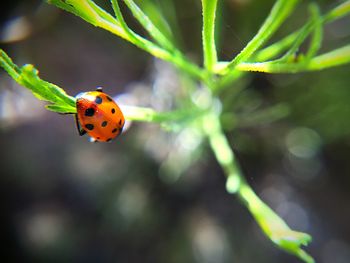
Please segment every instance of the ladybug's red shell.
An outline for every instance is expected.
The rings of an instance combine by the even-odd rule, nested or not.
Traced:
[[[81,93],[76,96],[77,117],[78,127],[82,136],[85,132],[89,134],[94,140],[99,141],[107,142],[118,136],[122,131],[125,121],[123,114],[118,106],[114,100],[100,89],[96,91],[92,91]]]

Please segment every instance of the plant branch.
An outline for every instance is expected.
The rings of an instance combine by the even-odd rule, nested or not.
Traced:
[[[322,37],[322,25],[328,23],[334,22],[335,20],[340,19],[350,13],[350,0],[349,0],[332,9],[322,16],[319,15],[319,11],[317,7],[311,4],[312,19],[303,26],[303,27],[271,45],[261,50],[252,58],[255,62],[247,62],[237,65],[236,69],[231,71],[230,74],[226,74],[225,70],[227,69],[230,62],[218,62],[214,69],[215,73],[223,76],[214,86],[216,92],[244,74],[239,71],[254,71],[274,73],[290,73],[313,70],[319,70],[325,68],[332,67],[332,64],[315,65],[311,62],[308,66],[306,62],[312,58],[320,48]],[[308,51],[305,58],[297,63],[289,63],[277,64],[277,62],[290,62],[287,58],[292,58],[292,54],[297,50],[299,46],[313,30],[313,33]],[[335,66],[345,64],[348,60],[345,53],[344,57],[338,60],[331,59]],[[289,50],[283,57],[274,61],[263,62],[279,55],[289,48]],[[337,57],[342,56],[337,51],[336,53]],[[275,61],[276,63],[272,65]]]
[[[305,57],[306,61],[311,59],[316,55],[320,48],[322,43],[323,31],[323,20],[318,5],[314,3],[310,4],[310,10],[312,17],[312,23],[313,31],[310,42],[308,51],[307,52]]]
[[[164,48],[172,52],[179,52],[174,46],[170,40],[156,27],[145,13],[137,6],[133,0],[124,0],[125,3],[128,7],[134,16],[144,28],[150,35],[153,39],[157,41],[159,45],[160,45]],[[111,2],[115,2],[118,0],[114,0]]]
[[[298,30],[292,33],[280,40],[261,50],[257,53],[254,59],[257,62],[261,62],[275,57],[285,50],[289,48],[295,41],[295,40],[302,30],[303,31],[307,27],[309,27],[311,22],[309,22]],[[350,0],[345,2],[334,8],[322,16],[322,24],[330,23],[342,18],[350,13]]]
[[[190,61],[180,53],[172,53],[166,50],[154,43],[134,33],[128,32],[121,26],[120,22],[98,6],[92,0],[46,0],[50,3],[53,4],[82,18],[93,25],[104,29],[130,42],[136,46],[146,51],[155,57],[162,59],[171,63],[190,75],[205,82],[208,82],[208,78],[206,72]]]
[[[38,75],[38,71],[33,65],[27,64],[19,68],[4,51],[0,49],[0,66],[4,68],[8,73],[16,82],[30,90],[38,99],[46,101],[53,104],[46,107],[50,110],[61,113],[76,113],[75,102],[75,98],[70,96],[66,94],[64,90],[53,84],[49,82],[42,80]]]
[[[215,41],[215,18],[216,14],[217,0],[202,0],[203,20],[203,24],[202,37],[203,47],[204,65],[207,70],[212,71],[214,66],[217,62],[217,55]]]
[[[136,121],[147,122],[160,123],[164,125],[167,123],[176,122],[180,122],[188,119],[192,120],[203,114],[203,111],[194,110],[189,113],[188,109],[183,109],[165,112],[158,112],[151,108],[145,107],[140,107],[124,105],[121,105],[125,118],[130,121]]]
[[[303,245],[307,245],[311,240],[311,236],[307,234],[290,229],[288,225],[254,193],[253,189],[247,183],[242,174],[241,169],[237,161],[226,137],[223,133],[219,119],[219,116],[213,112],[205,116],[203,123],[203,130],[208,137],[211,148],[212,149],[217,160],[223,169],[227,177],[226,188],[229,193],[238,195],[243,205],[245,205],[251,213],[267,237],[280,248],[289,253],[293,254],[308,263],[312,263],[314,262],[313,258],[306,253],[301,247]]]
[[[268,62],[246,63],[242,63],[237,66],[237,69],[243,71],[263,72],[268,73],[294,73],[308,71],[313,71],[322,70],[328,68],[342,65],[350,63],[350,45],[345,46],[324,54],[316,56],[308,61],[302,60],[301,62],[291,63],[277,63],[273,61]]]
[[[350,12],[350,0],[347,0],[331,10],[324,16],[324,22],[327,23],[332,22],[345,16],[349,14]]]
[[[253,38],[246,46],[232,61],[228,63],[223,73],[229,73],[229,71],[233,69],[240,63],[249,59],[253,53],[265,43],[275,32],[281,25],[294,9],[300,0],[278,0],[274,5],[270,13],[257,33]]]
[[[116,17],[121,27],[125,33],[130,39],[130,42],[134,43],[137,42],[141,41],[140,36],[139,36],[129,28],[124,19],[122,14],[117,0],[111,0],[112,7],[114,11]]]

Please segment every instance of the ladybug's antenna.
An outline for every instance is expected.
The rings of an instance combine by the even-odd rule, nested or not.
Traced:
[[[102,87],[98,87],[97,86],[96,91],[100,92],[104,92],[103,91]]]

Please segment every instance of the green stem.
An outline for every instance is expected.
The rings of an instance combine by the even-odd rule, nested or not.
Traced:
[[[121,27],[125,33],[130,39],[130,42],[134,43],[140,41],[141,41],[141,37],[139,36],[129,28],[124,19],[119,7],[117,0],[111,0],[112,6],[113,9],[116,17]]]
[[[237,69],[243,71],[263,72],[268,73],[294,73],[308,71],[313,71],[322,70],[328,68],[342,65],[350,62],[350,45],[348,45],[343,47],[315,57],[308,61],[303,61],[295,63],[283,63],[269,62],[247,63],[242,63],[237,66]]]
[[[324,21],[327,23],[331,22],[340,18],[343,17],[349,13],[350,13],[350,1],[348,0],[338,6],[334,8],[324,16]]]
[[[226,138],[221,129],[220,119],[218,115],[214,113],[210,113],[205,116],[205,120],[203,122],[203,129],[208,137],[211,148],[213,151],[216,158],[223,169],[228,179],[229,188],[227,188],[230,193],[236,193],[241,186],[241,184],[246,184],[245,179],[242,174],[239,164],[238,164]]]
[[[204,64],[205,68],[211,71],[217,62],[217,55],[215,41],[215,19],[217,3],[217,0],[202,0],[203,20],[202,40],[203,44],[203,48]]]
[[[311,4],[310,5],[310,10],[312,17],[312,22],[313,32],[311,38],[310,45],[309,43],[309,48],[305,56],[305,59],[308,60],[312,59],[317,53],[321,47],[323,34],[323,21],[322,17],[320,13],[320,10],[317,4],[313,3]]]
[[[237,74],[236,67],[241,63],[248,60],[254,53],[257,50],[270,38],[292,12],[300,0],[278,0],[273,7],[270,13],[257,33],[254,37],[238,55],[230,62],[226,64],[220,64],[224,65],[218,74],[223,75],[220,80],[216,83],[215,87],[216,91],[226,86],[236,79],[239,74]]]
[[[162,118],[161,116],[162,114],[150,108],[133,106],[122,105],[121,107],[125,118],[130,121],[152,122],[160,122]]]
[[[207,83],[208,79],[207,73],[195,64],[190,61],[179,52],[172,53],[167,50],[148,40],[127,29],[126,23],[122,26],[120,21],[117,20],[90,0],[69,0],[64,1],[60,0],[47,0],[47,1],[80,17],[97,27],[102,28],[130,42],[141,49],[145,50],[153,56],[169,62],[173,64],[185,72],[197,79],[199,79]]]
[[[172,52],[179,52],[168,38],[156,27],[145,13],[137,6],[133,0],[124,0],[125,3],[131,11],[134,16],[139,22],[146,30],[151,36],[153,39],[157,41],[159,45],[160,45],[164,48]],[[112,3],[117,1],[116,0],[112,0]]]
[[[120,35],[119,30],[120,27],[114,24],[109,23],[108,21],[103,20],[98,23],[97,27],[98,26],[116,35],[121,36],[138,47],[146,51],[156,57],[166,61],[170,62],[179,68],[195,78],[200,79],[206,82],[207,80],[207,74],[200,68],[196,65],[189,61],[185,57],[178,55],[174,55],[160,47],[150,41],[143,38],[136,34],[134,35],[137,41],[133,41],[127,34]]]
[[[127,120],[132,121],[149,122],[156,123],[160,123],[164,126],[166,123],[177,122],[183,122],[187,120],[191,121],[196,119],[203,114],[203,110],[193,109],[189,110],[188,108],[171,111],[163,112],[157,112],[151,108],[143,107],[132,106],[122,105],[121,107],[124,115]]]
[[[120,10],[117,0],[111,0],[113,9],[120,24],[126,34],[131,40],[128,40],[140,48],[145,50],[155,56],[167,61],[171,62],[183,70],[192,75],[196,77],[201,79],[206,82],[207,80],[206,74],[203,73],[199,67],[194,64],[186,59],[159,30],[155,27],[151,21],[138,7],[132,0],[124,0],[129,8],[133,13],[135,17],[140,23],[151,35],[157,42],[163,46],[166,50],[145,39],[134,32],[129,28],[124,19]]]
[[[257,62],[261,62],[275,57],[288,48],[294,43],[297,37],[305,28],[310,26],[310,21],[301,28],[285,37],[281,40],[274,43],[258,52],[254,59]],[[330,23],[342,18],[350,13],[350,0],[349,0],[336,7],[331,10],[324,15],[323,15],[321,19],[323,24]]]
[[[227,139],[222,130],[218,114],[212,112],[203,117],[203,129],[209,140],[210,145],[217,160],[223,169],[227,178],[226,188],[229,193],[233,194],[237,194],[241,201],[246,206],[261,228],[267,237],[280,248],[288,252],[297,256],[301,259],[308,263],[313,263],[314,259],[299,247],[306,244],[311,241],[311,237],[308,234],[292,230],[283,220],[256,195],[243,176],[241,169],[236,159]]]
[[[275,32],[281,25],[294,9],[300,0],[278,0],[273,7],[270,13],[257,33],[251,41],[247,45],[227,66],[225,70],[227,73],[240,63],[243,61],[247,61],[253,53],[265,43]]]

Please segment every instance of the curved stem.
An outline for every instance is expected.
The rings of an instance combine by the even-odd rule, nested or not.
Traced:
[[[196,65],[191,62],[184,57],[179,55],[175,55],[166,50],[162,48],[150,41],[141,37],[135,33],[134,37],[138,41],[132,41],[128,36],[124,38],[138,47],[146,51],[156,57],[161,59],[172,63],[176,66],[194,77],[202,80],[206,82],[207,80],[207,75],[204,70],[203,70]],[[99,22],[98,26],[110,32],[119,36],[120,27],[114,24],[108,22],[108,21],[103,20]]]
[[[294,231],[270,208],[256,195],[243,176],[241,169],[236,159],[227,139],[222,130],[218,115],[214,112],[210,112],[205,117],[203,121],[203,129],[207,136],[211,147],[217,160],[223,169],[227,178],[226,188],[229,193],[237,194],[243,205],[246,206],[261,228],[267,237],[280,248],[289,253],[293,254],[308,263],[312,263],[314,262],[313,258],[306,253],[301,247],[311,241],[311,236],[305,233]]]
[[[137,6],[133,0],[124,0],[125,3],[128,7],[134,16],[144,28],[150,35],[155,40],[164,48],[172,52],[180,52],[180,51],[176,49],[172,42],[152,23],[151,19]],[[118,1],[116,0],[112,0],[112,3]]]
[[[285,50],[292,45],[297,37],[304,29],[310,25],[310,21],[301,28],[285,37],[281,40],[276,42],[261,50],[256,55],[254,60],[258,62],[264,61],[272,58],[276,56]],[[349,0],[337,6],[328,12],[320,18],[323,24],[327,24],[335,21],[349,14],[350,12],[350,0]]]
[[[297,4],[300,0],[278,0],[273,7],[270,13],[257,33],[253,38],[246,46],[227,66],[225,70],[227,73],[240,63],[249,59],[251,55],[267,41],[275,32],[281,25],[294,9]]]
[[[308,71],[315,71],[342,65],[350,62],[350,44],[341,48],[320,55],[315,57],[308,61],[304,61],[293,63],[277,63],[273,61],[268,62],[248,63],[242,63],[237,66],[237,69],[243,71],[263,72],[268,73],[292,73]]]

